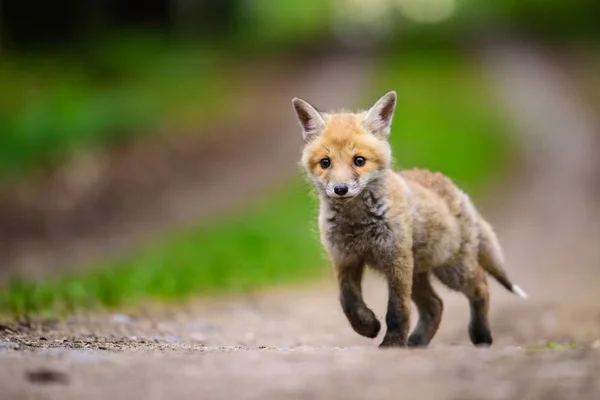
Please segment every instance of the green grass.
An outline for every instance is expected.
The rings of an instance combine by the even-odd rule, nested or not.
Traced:
[[[115,306],[142,299],[148,296],[160,299],[182,299],[189,295],[197,293],[213,293],[220,290],[237,291],[283,281],[301,279],[314,276],[324,271],[321,253],[314,235],[314,223],[310,218],[315,203],[308,196],[305,182],[294,182],[247,209],[223,219],[215,220],[188,230],[173,233],[160,240],[147,244],[123,259],[100,262],[91,271],[66,275],[57,279],[30,283],[15,280],[0,295],[0,309],[18,315],[31,312],[70,311],[77,307],[98,305]]]
[[[571,350],[577,348],[577,344],[571,339],[568,344],[563,344],[556,342],[552,341],[548,341],[542,344],[533,345],[526,347],[527,350],[532,351],[542,351],[546,350],[557,351],[562,351],[566,350],[571,349]]]
[[[265,194],[264,198],[248,208],[190,229],[167,233],[153,242],[142,246],[121,259],[100,261],[91,269],[37,282],[12,281],[0,293],[0,311],[17,315],[67,311],[82,307],[106,306],[114,307],[149,299],[183,299],[191,295],[243,290],[281,282],[295,282],[329,273],[316,233],[316,204],[304,183],[299,180]],[[409,53],[383,59],[379,68],[373,75],[373,94],[365,102],[371,102],[388,89],[397,89],[399,97],[391,141],[397,158],[402,167],[420,166],[443,170],[463,185],[473,189],[480,187],[501,166],[506,148],[500,116],[492,112],[493,108],[485,105],[490,99],[469,62],[454,55],[439,53],[431,54]]]

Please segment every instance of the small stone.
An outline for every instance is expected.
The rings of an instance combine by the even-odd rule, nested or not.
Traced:
[[[183,343],[183,340],[174,336],[168,335],[157,335],[159,336],[154,336],[153,338],[155,342],[159,342],[161,341],[169,343]]]
[[[596,339],[596,340],[592,342],[591,346],[592,348],[598,350],[596,349],[600,349],[600,339]]]
[[[33,383],[38,384],[52,384],[50,383],[66,384],[69,382],[68,375],[62,372],[48,369],[39,369],[34,371],[30,371],[26,372],[26,376],[27,380]]]

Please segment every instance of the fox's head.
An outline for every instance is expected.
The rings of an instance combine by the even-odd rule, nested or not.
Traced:
[[[305,143],[301,163],[317,189],[322,195],[339,202],[348,201],[360,194],[371,183],[377,181],[391,165],[391,150],[388,141],[392,119],[396,103],[396,92],[392,91],[384,95],[367,111],[356,113],[322,113],[302,99],[294,98],[292,102],[300,124]]]

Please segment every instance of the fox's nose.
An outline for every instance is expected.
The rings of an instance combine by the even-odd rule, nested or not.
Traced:
[[[337,195],[341,196],[346,195],[349,189],[347,185],[345,184],[334,185],[334,191]]]

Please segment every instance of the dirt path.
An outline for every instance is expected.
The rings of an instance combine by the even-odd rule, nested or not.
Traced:
[[[596,378],[600,367],[600,339],[599,246],[600,230],[593,190],[593,151],[597,143],[597,121],[587,112],[562,75],[536,56],[534,51],[514,43],[489,45],[482,53],[485,69],[513,119],[525,152],[525,162],[513,185],[498,191],[494,196],[495,212],[483,211],[495,224],[506,251],[510,275],[531,295],[528,301],[519,300],[492,283],[492,328],[496,339],[493,348],[486,350],[473,349],[467,340],[467,303],[461,296],[440,290],[446,305],[441,330],[428,350],[377,351],[377,342],[359,337],[350,329],[339,308],[332,281],[309,287],[277,290],[246,296],[195,303],[177,310],[166,308],[149,310],[153,319],[123,315],[74,316],[64,323],[41,326],[6,327],[0,333],[0,376],[4,398],[37,398],[52,399],[101,398],[124,399],[134,398],[271,399],[326,399],[359,398],[364,399],[429,398],[468,399],[597,399],[600,395],[600,381]],[[366,282],[366,299],[379,316],[384,315],[385,293],[382,283],[371,277]],[[534,351],[526,348],[551,340],[566,345],[566,351]]]

